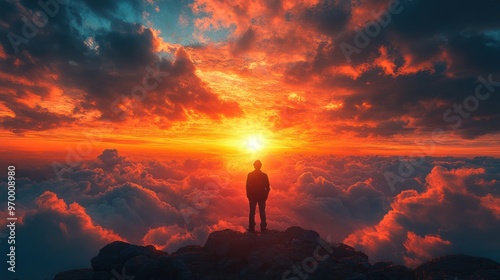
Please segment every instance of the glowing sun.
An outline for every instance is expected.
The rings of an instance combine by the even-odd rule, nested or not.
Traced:
[[[264,142],[262,137],[260,136],[251,136],[247,138],[246,143],[246,147],[249,151],[256,152],[262,150],[264,147]]]

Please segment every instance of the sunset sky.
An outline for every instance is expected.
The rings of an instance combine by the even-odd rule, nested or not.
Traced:
[[[179,1],[130,0],[120,1],[80,0],[64,4],[54,1],[0,1],[0,134],[2,167],[14,164],[19,171],[20,234],[34,250],[61,239],[64,249],[49,253],[56,258],[81,249],[82,254],[50,267],[46,276],[61,270],[88,266],[88,261],[101,246],[117,238],[138,244],[151,244],[170,251],[187,244],[202,243],[210,231],[225,228],[244,230],[247,212],[242,186],[253,161],[260,157],[271,179],[270,226],[280,230],[296,224],[362,249],[376,260],[390,260],[414,267],[429,258],[447,253],[463,253],[484,256],[500,261],[498,237],[500,214],[500,43],[500,1],[370,0],[201,0]],[[200,191],[212,200],[192,221],[184,220],[182,214]],[[483,236],[478,248],[468,248],[466,237]],[[451,222],[448,216],[469,206],[470,213]],[[411,162],[413,171],[402,175],[401,166]],[[210,181],[218,186],[217,193],[206,192]],[[49,225],[33,239],[29,233],[38,231],[44,223]],[[133,230],[126,221],[134,221]],[[434,217],[436,210],[444,214]]]
[[[499,109],[498,84],[479,89],[480,94],[489,96],[477,102],[466,98],[475,94],[479,76],[494,82],[499,80],[500,36],[494,0],[483,5],[465,4],[449,13],[447,8],[455,2],[437,1],[249,1],[88,1],[63,5],[44,22],[40,12],[44,7],[25,1],[2,2],[0,59],[1,67],[0,137],[7,151],[58,153],[63,147],[76,145],[93,137],[93,157],[105,147],[117,145],[128,151],[181,152],[192,151],[241,152],[241,142],[259,136],[268,150],[328,154],[360,154],[399,155],[411,153],[415,148],[415,143],[430,140],[433,129],[445,131],[432,155],[498,155]],[[468,100],[472,112],[444,112]],[[30,30],[22,20],[22,16],[41,25]]]

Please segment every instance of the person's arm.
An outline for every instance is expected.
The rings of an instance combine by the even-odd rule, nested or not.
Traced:
[[[250,182],[250,174],[247,175],[246,186],[246,192],[247,198],[249,198]]]
[[[265,176],[265,187],[266,193],[269,193],[270,191],[270,186],[269,179],[266,173]]]

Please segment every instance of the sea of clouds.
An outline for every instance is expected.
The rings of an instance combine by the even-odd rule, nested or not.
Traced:
[[[500,262],[500,238],[500,159],[488,157],[464,158],[425,158],[407,177],[393,184],[387,181],[387,174],[401,175],[397,171],[403,161],[400,157],[311,155],[284,155],[262,158],[264,171],[269,175],[272,189],[267,205],[269,228],[281,230],[294,225],[317,231],[332,242],[344,242],[368,254],[372,263],[379,261],[392,261],[413,267],[434,256],[458,253],[488,257]],[[248,206],[244,185],[246,173],[252,170],[250,158],[247,167],[225,158],[143,160],[121,156],[117,150],[107,149],[95,159],[81,164],[64,173],[59,180],[54,173],[47,173],[50,168],[31,169],[28,177],[17,177],[17,214],[20,219],[17,228],[17,267],[19,280],[35,276],[52,278],[57,272],[74,268],[90,267],[90,260],[102,246],[116,239],[142,245],[153,244],[158,248],[170,252],[189,244],[203,245],[211,231],[229,228],[244,232],[248,222]],[[6,242],[1,242],[2,253],[7,251]],[[6,201],[6,192],[1,192],[0,201]],[[6,180],[2,180],[1,188],[6,189]],[[2,204],[2,217],[7,214]]]

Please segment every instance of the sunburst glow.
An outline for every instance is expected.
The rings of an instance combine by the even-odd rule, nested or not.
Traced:
[[[253,135],[249,137],[248,137],[246,141],[246,147],[249,151],[253,152],[257,152],[262,150],[264,147],[264,140],[262,136],[259,136]]]

